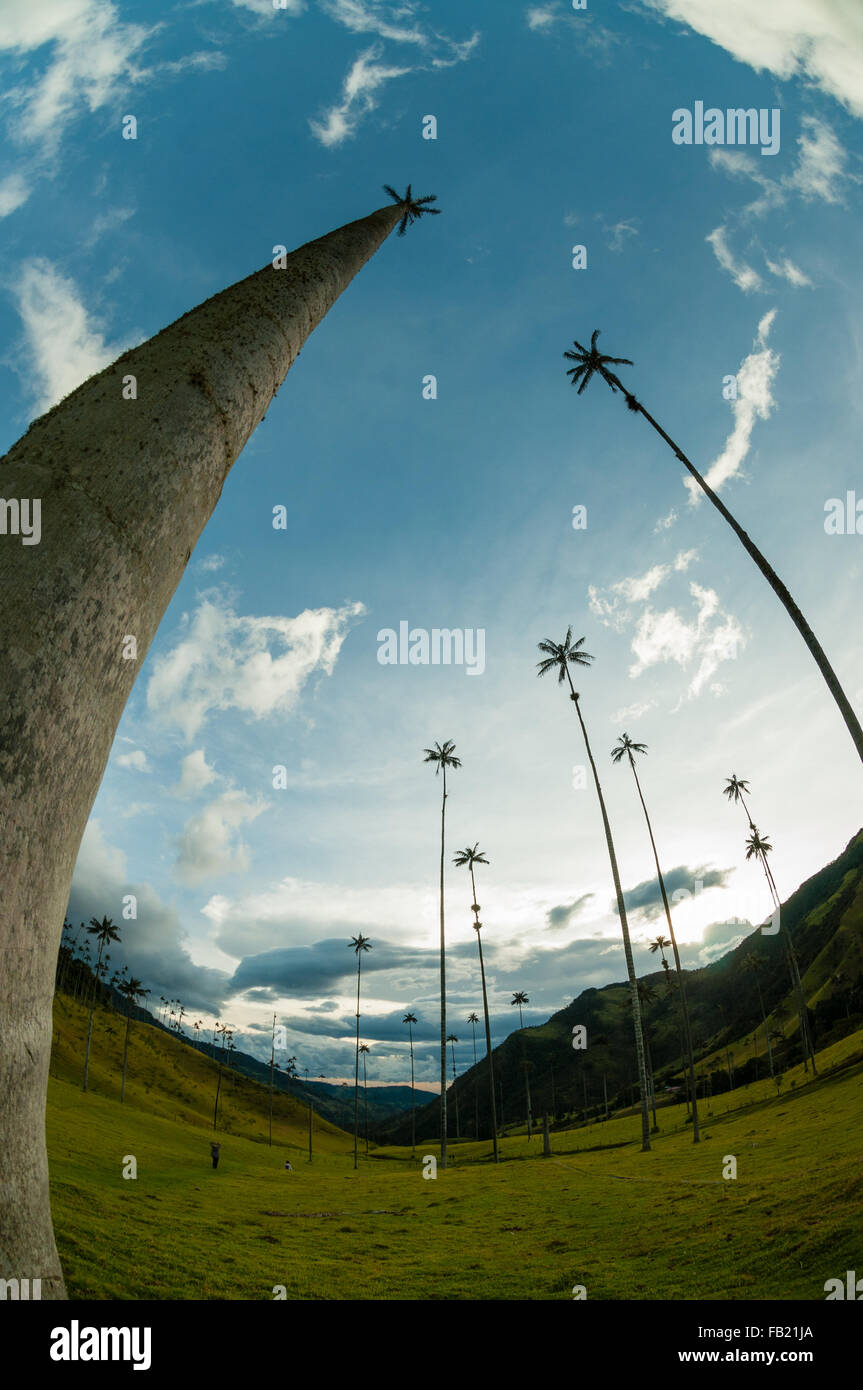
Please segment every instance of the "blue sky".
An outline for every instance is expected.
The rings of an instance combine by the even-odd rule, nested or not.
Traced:
[[[384,181],[436,194],[444,214],[387,241],[316,331],[232,473],[168,611],[126,709],[79,857],[69,915],[121,915],[125,893],[139,901],[115,958],[196,1017],[234,1022],[245,1047],[264,1055],[274,1011],[312,1074],[347,1075],[352,1061],[353,934],[367,934],[363,1028],[377,1080],[406,1080],[403,1012],[419,1014],[418,1077],[435,1078],[438,783],[421,750],[450,737],[464,762],[450,782],[448,853],[478,840],[491,861],[479,882],[496,1042],[519,1021],[508,999],[526,989],[532,1022],[625,972],[594,791],[574,786],[584,755],[572,709],[555,684],[535,680],[536,642],[574,628],[596,660],[579,682],[632,906],[637,969],[656,964],[643,943],[660,929],[648,891],[651,855],[629,774],[607,756],[622,729],[649,745],[643,780],[669,882],[692,893],[675,914],[689,964],[713,960],[768,910],[759,870],[743,861],[746,820],[720,794],[730,772],[750,778],[755,820],[774,842],[774,873],[784,895],[837,854],[859,826],[859,771],[848,734],[800,638],[732,534],[707,503],[692,503],[679,464],[648,427],[596,380],[580,398],[566,380],[563,350],[600,327],[604,351],[634,359],[624,379],[703,470],[779,571],[811,621],[858,710],[863,706],[863,659],[858,645],[861,537],[825,534],[825,501],[863,488],[860,466],[862,14],[837,0],[761,1],[651,0],[570,5],[340,0],[182,4],[7,0],[0,18],[2,82],[0,405],[4,448],[43,410],[121,352],[272,256],[380,206]],[[473,1058],[466,1015],[481,1006],[467,874],[452,867],[447,882],[450,1017],[460,1066]],[[696,104],[781,112],[781,149],[673,144],[672,113]],[[377,633],[400,624],[485,631],[485,669],[379,664]],[[426,115],[437,117],[437,140],[422,139]],[[571,526],[576,505],[587,507],[587,529]],[[726,377],[737,376],[737,400],[722,398]],[[138,138],[121,138],[131,113]]]

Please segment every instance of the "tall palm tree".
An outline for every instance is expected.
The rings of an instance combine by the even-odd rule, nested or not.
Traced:
[[[456,1133],[456,1138],[460,1140],[460,1130],[459,1113],[458,1096],[456,1088],[457,1074],[454,1047],[459,1040],[455,1034],[448,1034],[446,1041],[451,1044],[452,1056],[453,1080],[453,1095],[455,1103]]]
[[[480,966],[487,1054],[490,1110],[492,1132],[494,1163],[499,1161],[496,1101],[490,1027],[490,1020],[481,939],[482,924],[480,920],[480,906],[477,901],[475,879],[475,865],[480,864],[487,865],[489,861],[476,843],[473,847],[469,847],[457,853],[454,859],[456,866],[469,868],[472,888],[472,909],[475,919],[473,926],[476,931]],[[501,1105],[501,1124],[503,1111]]]
[[[670,968],[664,952],[671,944],[670,939],[666,938],[660,933],[656,938],[649,941],[648,943],[650,951],[654,954],[659,951],[661,955],[662,965],[667,977]]]
[[[95,937],[98,942],[98,952],[96,970],[96,979],[101,974],[102,954],[107,942],[120,940],[119,930],[106,915],[101,921],[92,917],[87,930],[90,935]],[[88,1088],[89,1064],[95,1005],[96,1001],[94,988],[89,1014],[82,1087],[85,1093]]]
[[[655,864],[656,872],[680,985],[679,995],[683,1020],[684,1038],[686,1049],[693,1122],[693,1143],[701,1142],[697,1106],[694,1054],[692,1043],[690,1020],[683,973],[665,885],[651,823],[636,767],[634,753],[646,756],[648,745],[634,741],[624,732],[611,752],[612,761],[618,765],[625,756],[629,762],[646,822]],[[654,1104],[654,1126],[656,1121]]]
[[[447,767],[455,769],[461,766],[461,761],[455,754],[455,744],[447,739],[442,746],[436,742],[433,749],[424,749],[425,761],[435,764],[435,776],[442,774],[440,881],[440,933],[441,1027],[440,1084],[441,1126],[441,1151],[440,1162],[443,1169],[447,1168],[447,1102],[446,1059],[446,982],[445,959],[445,905],[444,884],[445,862],[445,819],[447,792],[446,787]]]
[[[119,985],[118,992],[124,995],[127,1001],[126,1023],[124,1045],[121,1091],[121,1103],[124,1102],[130,1027],[132,1010],[135,1005],[149,994],[151,990],[142,988],[142,981],[131,975]]]
[[[744,958],[741,967],[745,973],[751,975],[756,985],[767,1047],[769,1070],[770,1078],[774,1078],[774,1068],[769,1026],[761,986],[761,976],[765,967],[765,959],[760,954],[754,953]]]
[[[411,1122],[412,1144],[412,1155],[415,1151],[415,1102],[414,1079],[414,1054],[412,1036],[412,1026],[418,1022],[417,1018],[412,1012],[408,1012],[403,1018],[402,1022],[408,1024],[411,1067]]]
[[[367,1081],[366,1058],[370,1050],[368,1044],[362,1043],[359,1046],[359,1054],[362,1055],[363,1065],[364,1116],[365,1140],[365,1144],[366,1156],[369,1152],[368,1114],[367,1091]]]
[[[614,392],[620,389],[630,411],[641,414],[667,444],[720,514],[730,526],[781,602],[803,638],[824,679],[845,722],[859,755],[863,761],[863,729],[820,643],[786,587],[763,555],[700,473],[670,436],[610,369],[611,365],[634,365],[630,359],[620,359],[600,354],[596,346],[599,330],[594,330],[589,350],[575,340],[576,352],[566,351],[563,356],[576,364],[567,371],[580,396],[594,374],[599,375]]]
[[[601,786],[580,707],[579,696],[573,685],[570,666],[588,666],[593,659],[591,655],[581,650],[584,637],[573,643],[571,625],[562,644],[546,639],[538,644],[544,658],[538,664],[538,676],[543,676],[554,670],[558,670],[558,684],[567,681],[578,718],[593,776],[602,818],[620,920],[631,997],[639,1078],[641,1090],[642,1152],[650,1150],[647,1080],[639,1001],[627,917],[612,834]]]
[[[229,1025],[217,1022],[214,1031],[214,1052],[216,1035],[221,1036],[222,1044],[218,1059],[217,1087],[214,1106],[213,1130],[217,1129],[217,1123],[221,1083],[223,1063],[224,1063],[226,1038],[229,1034]]]
[[[511,1006],[518,1006],[520,1019],[520,1029],[523,1029],[523,1019],[522,1006],[529,1003],[529,999],[526,993],[519,991],[514,993],[510,1002]]]
[[[360,1014],[361,963],[363,953],[373,948],[371,941],[360,933],[350,941],[349,948],[355,951],[357,963],[357,1000],[356,1023],[355,1070],[354,1134],[354,1170],[358,1168],[358,1105],[360,1045],[359,1038]]]
[[[272,1146],[273,1104],[274,1076],[275,1062],[274,1050],[275,1046],[275,1033],[277,1014],[274,1012],[271,1030],[271,1050],[270,1067],[269,1090],[269,1146]]]
[[[475,1117],[474,1136],[475,1140],[479,1138],[478,1127],[478,1088],[476,1072],[477,1068],[476,1029],[476,1024],[480,1022],[478,1015],[474,1012],[468,1015],[467,1020],[472,1025],[472,1034],[474,1065],[474,1074]]]
[[[723,790],[723,794],[734,804],[741,804],[747,817],[750,827],[754,829],[754,823],[746,802],[744,793],[750,795],[750,789],[748,781],[736,778],[736,774],[732,774]]]
[[[0,591],[4,595],[3,652],[0,675],[0,820],[5,830],[0,847],[0,958],[16,966],[0,976],[0,1014],[5,1022],[0,1062],[0,1228],[5,1229],[0,1278],[30,1267],[41,1270],[43,1299],[66,1296],[51,1223],[44,1119],[56,950],[80,841],[106,765],[121,714],[161,619],[222,490],[227,474],[264,416],[309,335],[392,231],[436,209],[411,193],[276,260],[195,308],[88,380],[29,427],[0,463],[5,497],[42,499],[42,544],[0,546]]]
[[[808,1013],[795,951],[782,916],[779,897],[767,856],[772,852],[773,846],[753,825],[746,846],[746,860],[753,858],[762,865],[771,894],[788,965],[798,1014],[804,1060],[804,1071],[811,1062],[813,1075],[817,1075],[815,1057],[808,1024]]]

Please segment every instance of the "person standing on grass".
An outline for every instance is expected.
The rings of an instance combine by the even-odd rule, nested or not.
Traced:
[[[218,1167],[221,1144],[216,1142],[211,1142],[212,1165],[214,1170]]]

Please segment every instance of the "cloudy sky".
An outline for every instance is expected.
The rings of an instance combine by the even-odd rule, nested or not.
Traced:
[[[316,332],[228,481],[138,678],[82,845],[69,912],[75,922],[138,903],[115,958],[202,1020],[227,1019],[262,1056],[275,1011],[302,1066],[335,1077],[351,1070],[355,933],[367,934],[363,1028],[375,1080],[407,1080],[404,1011],[418,1014],[418,1077],[435,1078],[439,785],[421,750],[451,738],[464,765],[450,777],[448,854],[478,840],[491,861],[479,881],[496,1042],[519,1021],[508,999],[525,989],[531,1023],[625,972],[604,841],[573,709],[553,680],[536,681],[537,641],[573,629],[596,659],[577,685],[607,791],[640,970],[656,965],[644,943],[660,929],[647,839],[629,771],[608,757],[622,729],[650,746],[642,777],[670,887],[683,893],[675,919],[689,964],[713,960],[768,910],[759,870],[744,862],[745,817],[720,794],[730,773],[750,779],[755,820],[774,842],[774,874],[784,895],[836,855],[859,827],[860,772],[848,734],[798,634],[734,537],[651,429],[596,379],[580,398],[566,379],[563,351],[600,327],[604,351],[634,360],[624,379],[697,463],[776,566],[811,621],[858,711],[863,704],[859,619],[862,538],[825,533],[825,502],[862,489],[861,426],[863,10],[845,0],[592,0],[584,11],[566,2],[273,0],[5,0],[0,13],[3,142],[0,169],[0,444],[7,448],[39,413],[117,355],[272,256],[380,206],[384,181],[437,194],[444,214],[385,244]],[[448,871],[449,1007],[460,1066],[472,1057],[467,1013],[482,1010],[466,871]],[[484,667],[380,664],[378,633],[400,625],[484,631]],[[698,104],[780,113],[781,146],[674,143],[672,113]]]

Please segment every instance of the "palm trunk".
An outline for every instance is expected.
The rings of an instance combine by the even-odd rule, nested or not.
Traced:
[[[363,1059],[364,1095],[364,1117],[365,1139],[365,1146],[366,1156],[369,1152],[368,1115],[367,1092],[367,1079],[366,1058],[364,1054]]]
[[[440,1075],[441,1119],[441,1146],[440,1165],[443,1170],[447,1167],[447,1089],[446,1066],[446,988],[445,965],[445,907],[444,903],[445,841],[446,764],[442,762],[443,787],[441,813],[440,897],[440,967],[441,989],[441,1052]]]
[[[475,1114],[474,1137],[475,1142],[479,1138],[478,1129],[478,1086],[477,1063],[476,1037],[475,1026],[476,1024],[472,1023],[473,1052],[474,1058],[474,1080]]]
[[[355,1058],[355,1085],[354,1130],[354,1170],[358,1168],[358,1084],[359,1060],[360,1003],[361,957],[361,951],[357,951],[358,973]]]
[[[94,984],[93,994],[89,1013],[88,1028],[85,1052],[82,1089],[85,1093],[88,1088],[89,1065],[95,1006],[96,1002],[96,988]],[[96,981],[98,979],[102,953],[104,943],[100,942],[96,971]]]
[[[684,1038],[689,1069],[689,1086],[691,1097],[693,1128],[693,1143],[700,1143],[700,1137],[695,1078],[694,1055],[692,1044],[690,1021],[684,979],[665,886],[651,824],[632,754],[628,755],[645,817],[654,858],[669,934],[672,944],[680,988],[680,997],[684,1028]]]
[[[128,1053],[129,1037],[131,1018],[131,1009],[132,1005],[130,1000],[129,1009],[127,1013],[124,1046],[121,1089],[121,1103],[124,1103]]]
[[[410,1053],[411,1063],[411,1122],[412,1144],[412,1155],[415,1151],[415,1102],[414,1079],[414,1056],[412,1040],[412,1025],[409,1024]]]
[[[780,600],[800,633],[819,669],[842,715],[860,757],[863,761],[863,729],[826,655],[812,630],[784,584],[763,555],[717,495],[683,452],[653,417],[629,391],[622,387],[629,409],[641,414],[671,448],[706,495],[730,526]]]
[[[809,1069],[807,1063],[811,1061],[813,1076],[817,1075],[814,1051],[809,1034],[807,1010],[797,959],[789,933],[782,919],[780,900],[773,875],[765,854],[757,855],[761,861],[779,919],[780,934],[784,947],[792,983],[792,989],[797,1007],[805,1069]]]
[[[761,987],[756,973],[756,984],[764,1028],[767,1048],[770,1078],[773,1079],[774,1075],[774,1070],[769,1026],[765,1009]]]
[[[477,908],[475,928],[478,946],[484,1014],[484,1022],[487,1052],[489,1092],[494,1162],[498,1163],[499,1157],[497,1116],[489,1014],[486,981],[481,941],[481,926],[479,920],[479,913]],[[471,876],[473,896],[473,905],[477,903],[474,870],[471,864]],[[501,1097],[501,1127],[503,1123],[503,1105]]]
[[[307,337],[397,224],[400,210],[394,204],[293,251],[282,271],[269,265],[210,299],[88,381],[35,423],[2,461],[4,496],[42,499],[42,537],[40,545],[0,547],[0,589],[4,596],[4,658],[0,666],[0,781],[5,832],[0,850],[0,952],[7,967],[0,978],[0,1012],[5,1024],[0,1073],[0,1277],[40,1277],[43,1299],[66,1296],[50,1216],[44,1113],[51,1033],[53,966],[78,848],[132,684],[199,537],[217,502],[228,472],[265,413]],[[123,399],[129,376],[136,379],[137,400]],[[136,659],[123,659],[129,636],[136,638]]]
[[[567,676],[580,725],[593,775],[602,817],[622,932],[627,970],[631,994],[637,1059],[641,1094],[642,1152],[650,1151],[650,1126],[648,1110],[648,1094],[640,1004],[626,913],[613,841],[601,787],[579,704],[579,698],[574,689],[571,676],[567,667]]]

